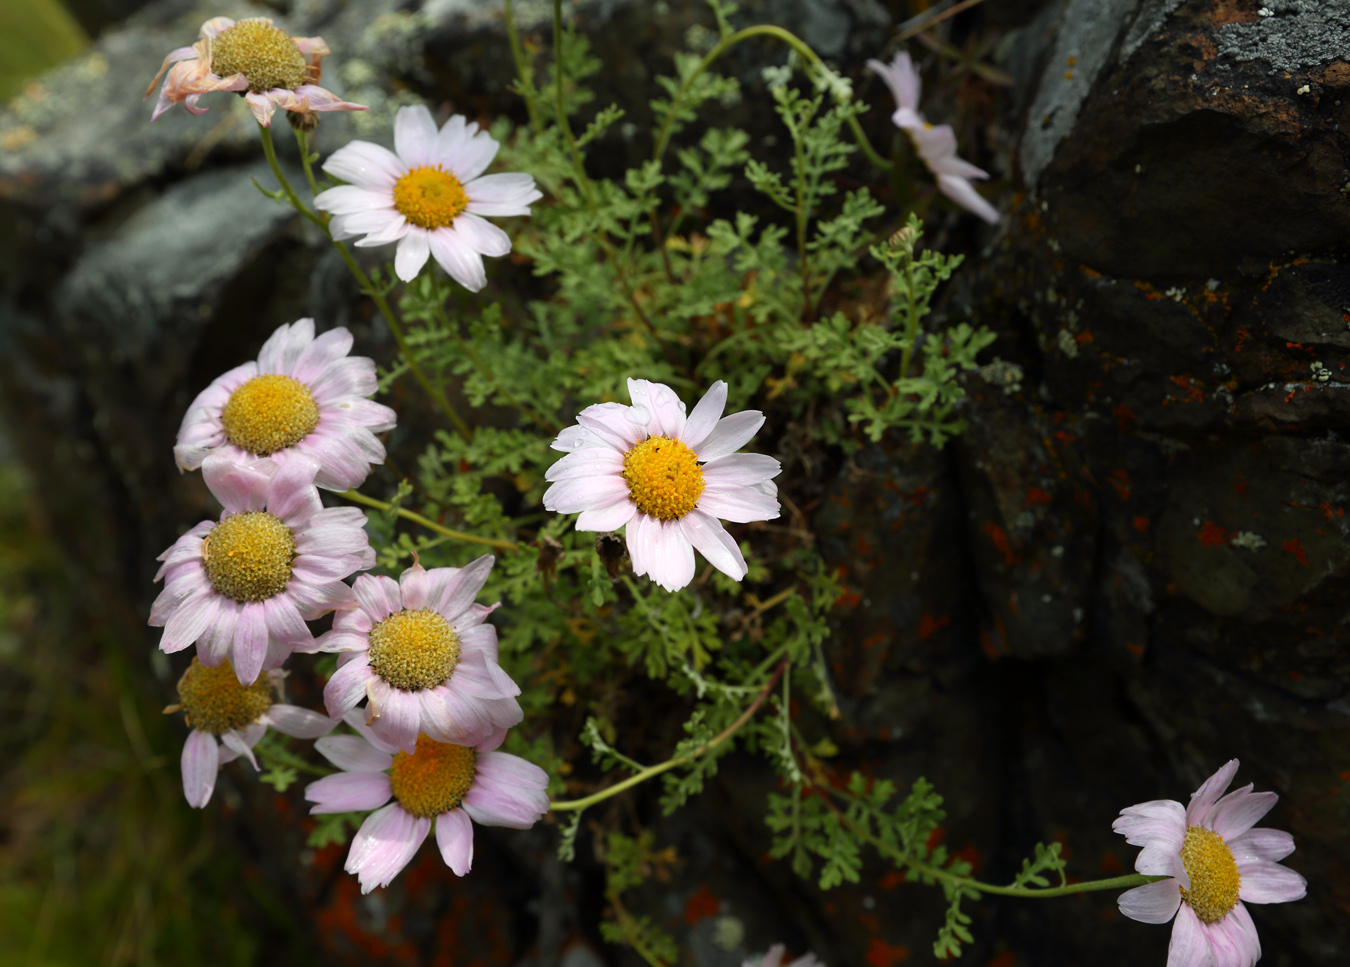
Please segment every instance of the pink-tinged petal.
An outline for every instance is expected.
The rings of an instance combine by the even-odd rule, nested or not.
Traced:
[[[1138,846],[1155,846],[1179,853],[1183,844],[1187,825],[1184,807],[1179,802],[1168,800],[1156,800],[1125,808],[1113,823],[1112,830],[1125,836],[1128,843]]]
[[[405,569],[399,579],[399,585],[404,608],[411,610],[421,610],[427,608],[431,589],[431,585],[427,571],[415,562],[412,567]]]
[[[703,466],[705,485],[720,490],[725,490],[742,486],[751,486],[773,478],[781,472],[781,464],[774,457],[753,453],[734,453],[719,458],[715,461]]]
[[[1253,828],[1238,836],[1226,841],[1240,868],[1246,862],[1254,860],[1277,862],[1288,856],[1296,850],[1293,836],[1285,831],[1267,828]]]
[[[274,92],[274,98],[280,105],[288,110],[306,113],[311,112],[344,111],[366,111],[367,106],[343,100],[340,96],[326,89],[313,84],[305,84],[296,88],[294,92],[282,90]]]
[[[1224,920],[1211,924],[1202,923],[1201,928],[1209,943],[1212,967],[1252,967],[1246,958],[1247,942],[1240,929],[1234,930],[1225,916]]]
[[[890,89],[898,106],[912,110],[917,108],[920,98],[922,87],[921,78],[908,53],[903,51],[896,54],[889,65],[875,59],[869,59],[866,63],[867,67],[882,78]]]
[[[1191,885],[1190,879],[1179,854],[1165,848],[1149,846],[1144,848],[1136,858],[1135,869],[1138,873],[1149,875],[1160,875],[1172,877],[1185,889],[1190,889]]]
[[[334,216],[330,224],[330,230],[334,238],[339,240],[359,235],[367,236],[355,244],[359,247],[375,247],[393,243],[400,240],[413,228],[402,214],[396,211],[373,210],[344,216]]]
[[[1279,796],[1273,792],[1253,793],[1249,785],[1226,796],[1217,803],[1211,812],[1206,825],[1227,840],[1238,837],[1250,829],[1277,804]]]
[[[314,645],[313,635],[294,604],[283,594],[262,601],[268,633],[275,639],[294,648]]]
[[[221,734],[219,741],[237,757],[245,757],[257,772],[259,767],[251,747],[242,734],[235,730],[229,730]]]
[[[266,613],[263,605],[258,602],[249,602],[242,605],[237,622],[231,661],[239,681],[242,685],[250,685],[255,682],[262,669],[267,654],[268,636]]]
[[[336,720],[308,709],[286,704],[273,704],[266,714],[268,724],[279,732],[296,738],[307,739],[316,739],[329,733],[337,724]]]
[[[510,698],[521,694],[520,688],[497,662],[488,660],[480,654],[471,660],[467,659],[461,662],[454,671],[449,687],[453,689],[461,688],[470,694],[483,698]],[[518,724],[513,721],[510,725]]]
[[[219,748],[215,737],[207,733],[194,729],[190,733],[184,745],[181,757],[181,769],[184,793],[187,803],[194,808],[202,808],[210,801],[218,771]]]
[[[310,815],[329,813],[363,811],[377,809],[389,802],[392,792],[389,777],[382,772],[344,772],[324,777],[308,785],[304,791],[305,799],[316,804],[310,808]]]
[[[1177,912],[1181,902],[1181,894],[1176,880],[1162,880],[1132,889],[1120,895],[1118,902],[1119,909],[1125,916],[1140,922],[1160,924],[1169,921]]]
[[[380,751],[388,754],[392,764],[392,757],[399,749],[378,736],[374,732],[366,723],[367,715],[366,711],[361,709],[352,709],[343,716],[344,723],[353,729],[372,746]]]
[[[400,587],[393,579],[385,576],[359,575],[353,585],[353,590],[358,606],[376,622],[383,621],[396,611],[403,610]]]
[[[351,142],[331,155],[323,165],[323,169],[326,173],[360,188],[387,191],[391,202],[394,183],[407,172],[408,166],[389,150],[377,144],[359,140]],[[327,193],[322,193],[314,200],[317,206],[319,197]]]
[[[1260,959],[1262,952],[1258,934],[1249,912],[1241,901],[1239,902],[1224,920],[1225,925],[1245,952],[1244,967],[1252,967]]]
[[[389,687],[383,700],[379,702],[378,717],[371,724],[372,730],[390,744],[410,753],[415,751],[421,716],[421,706],[417,694]]]
[[[689,415],[680,439],[689,447],[697,453],[700,446],[711,433],[719,421],[725,408],[728,389],[726,381],[715,381]]]
[[[239,603],[222,598],[215,618],[197,644],[198,656],[203,663],[215,667],[223,661],[232,645],[239,615],[242,609]]]
[[[529,205],[543,197],[531,175],[520,173],[501,173],[482,176],[465,185],[465,191],[470,199],[465,211],[480,216],[501,217],[530,215]]]
[[[1239,866],[1240,884],[1239,895],[1242,900],[1253,903],[1277,903],[1294,901],[1306,897],[1306,880],[1295,871],[1277,863],[1262,861],[1249,861]]]
[[[214,39],[226,30],[235,25],[236,21],[231,18],[221,16],[207,19],[199,29],[199,37]],[[266,25],[271,25],[271,18],[253,18]]]
[[[412,817],[396,803],[391,803],[368,816],[355,837],[344,868],[347,872],[358,874],[363,895],[375,888],[386,886],[411,860],[430,830],[430,820]]]
[[[421,731],[436,741],[461,745],[473,745],[493,729],[488,703],[468,694],[466,690],[443,686],[418,694],[419,726]]]
[[[465,876],[470,872],[473,856],[473,831],[470,819],[463,809],[454,809],[439,815],[436,820],[436,838],[438,847],[446,865],[458,876]]]
[[[481,556],[459,570],[446,582],[437,598],[428,602],[428,606],[454,625],[459,616],[468,610],[486,582],[495,563],[495,557],[489,554]]]
[[[410,168],[426,166],[434,163],[432,155],[437,136],[437,128],[428,109],[423,105],[403,106],[396,115],[394,131],[395,151],[401,160]]]
[[[325,686],[324,693],[325,706],[331,717],[339,717],[356,706],[366,694],[367,683],[376,675],[370,667],[365,653],[356,653],[355,657],[336,671]]]
[[[474,624],[466,626],[466,620],[473,620],[477,615],[469,614],[460,614],[455,623],[455,629],[460,639],[461,653],[466,659],[476,654],[493,663],[499,662],[497,633],[495,627],[478,621]]]
[[[611,506],[584,511],[579,515],[574,525],[575,530],[585,532],[604,532],[615,531],[627,524],[638,513],[636,505],[626,495]]]
[[[246,103],[258,124],[263,127],[269,127],[277,106],[271,95],[274,92],[258,93],[249,90],[244,96]]]
[[[700,461],[708,462],[735,452],[748,443],[763,424],[766,417],[758,411],[743,411],[723,418],[695,451]]]
[[[466,185],[479,177],[487,168],[495,157],[499,149],[499,144],[487,132],[476,132],[458,145],[452,154],[443,154],[438,160],[452,171],[456,178]],[[465,129],[467,133],[477,125],[471,125]]]
[[[276,373],[289,375],[296,362],[309,344],[313,341],[315,328],[313,318],[302,318],[291,324],[283,324],[277,328],[260,349],[257,362],[257,368],[260,373]]]
[[[606,447],[596,447],[569,453],[549,467],[545,474],[545,479],[550,482],[585,477],[622,474],[624,462],[624,454],[617,450]]]
[[[696,508],[677,522],[684,536],[705,559],[720,571],[738,581],[742,580],[749,571],[738,546],[718,520]]]
[[[500,752],[479,752],[474,782],[463,802],[463,808],[478,824],[519,829],[531,828],[549,809],[549,800],[546,793],[548,777],[539,767],[516,756]]]
[[[1189,906],[1182,903],[1177,911],[1169,946],[1169,953],[1167,967],[1210,967],[1211,948],[1208,937],[1201,922]]]
[[[620,476],[596,476],[564,480],[553,483],[543,495],[543,504],[548,511],[567,514],[610,507],[620,500],[628,498],[630,492],[627,482]]]
[[[500,228],[469,212],[464,212],[455,219],[454,227],[459,236],[483,256],[499,257],[508,254],[512,248],[510,237]]]
[[[289,526],[295,527],[309,521],[318,512],[323,509],[322,502],[314,485],[314,480],[319,470],[319,463],[299,453],[290,453],[281,464],[270,482],[268,493],[268,511],[280,518]]]
[[[477,292],[486,285],[486,274],[482,256],[467,236],[460,232],[457,225],[437,229],[429,233],[430,252],[441,267],[450,277],[470,291]]]
[[[577,416],[578,422],[595,440],[624,454],[638,443],[647,437],[645,412],[639,415],[633,407],[611,402],[591,405],[582,410]]]
[[[780,506],[776,497],[745,487],[733,488],[726,490],[716,489],[709,485],[700,497],[697,508],[713,516],[724,520],[741,523],[774,519],[780,517]]]
[[[413,281],[426,263],[430,255],[429,233],[425,228],[410,227],[407,233],[398,243],[395,259],[395,272],[402,281],[407,282]]]
[[[166,653],[176,653],[198,641],[218,612],[222,598],[213,591],[207,589],[183,601],[166,620],[160,644],[160,650]]]
[[[967,178],[952,174],[940,173],[937,178],[939,190],[954,202],[990,224],[995,224],[1001,219],[997,210],[979,194]]]
[[[360,736],[342,735],[329,735],[321,738],[315,743],[316,750],[340,769],[352,773],[377,773],[381,774],[392,766],[392,756],[388,753],[377,749]]]
[[[1201,786],[1192,796],[1189,804],[1186,809],[1186,825],[1206,825],[1203,821],[1208,818],[1211,809],[1231,782],[1239,767],[1239,760],[1233,759],[1227,762],[1207,780]]]
[[[204,459],[202,465],[203,478],[210,491],[224,507],[226,515],[250,511],[262,510],[266,505],[270,479],[276,468],[272,461],[257,461],[241,465],[218,453],[213,453]]]

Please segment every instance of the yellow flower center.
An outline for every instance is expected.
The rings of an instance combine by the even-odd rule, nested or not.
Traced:
[[[371,668],[393,687],[408,691],[415,691],[433,688],[449,679],[460,658],[460,641],[453,628],[440,614],[426,609],[398,611],[373,627],[369,636],[368,658]]]
[[[248,687],[240,684],[228,660],[214,668],[203,665],[195,658],[177,683],[180,705],[190,726],[217,736],[232,729],[242,729],[262,716],[273,705],[270,678],[264,675]]]
[[[698,464],[696,455],[684,442],[656,435],[647,439],[625,454],[623,475],[628,485],[633,502],[642,513],[661,520],[677,520],[696,507],[705,486],[702,469]]]
[[[1222,920],[1237,905],[1239,898],[1240,876],[1232,850],[1225,844],[1222,836],[1207,828],[1188,825],[1180,855],[1186,872],[1191,880],[1191,890],[1181,889],[1182,900],[1189,904],[1199,919],[1206,924],[1213,924]]]
[[[395,183],[393,194],[395,208],[412,224],[429,229],[448,227],[467,206],[468,198],[459,179],[437,165],[413,168]]]
[[[289,528],[275,515],[262,511],[249,511],[229,516],[213,527],[203,541],[202,558],[213,590],[238,602],[261,601],[283,592],[291,575],[291,566],[295,553],[295,541]]]
[[[222,410],[221,422],[229,442],[256,455],[265,456],[294,445],[314,430],[319,421],[319,409],[307,387],[291,377],[277,374],[265,374],[250,379],[234,390]]]
[[[210,44],[211,71],[221,78],[243,73],[249,83],[249,92],[259,93],[278,88],[294,90],[307,81],[307,62],[294,41],[286,32],[259,19],[245,19],[238,22],[214,38]]]
[[[435,741],[419,733],[414,753],[398,752],[394,755],[390,778],[394,797],[407,812],[421,818],[432,818],[458,807],[471,787],[476,773],[476,753],[473,748]]]

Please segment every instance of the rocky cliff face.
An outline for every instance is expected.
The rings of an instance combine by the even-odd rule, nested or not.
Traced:
[[[946,841],[996,880],[1038,839],[1065,839],[1082,877],[1126,872],[1134,854],[1108,827],[1123,804],[1184,796],[1228,757],[1243,758],[1242,779],[1282,793],[1274,824],[1294,831],[1310,898],[1255,913],[1270,964],[1336,964],[1350,946],[1350,661],[1343,624],[1350,588],[1345,511],[1350,463],[1350,278],[1340,265],[1349,235],[1350,16],[1337,0],[1071,0],[1025,11],[1004,63],[1018,84],[996,107],[990,142],[1004,146],[1005,222],[980,239],[946,306],[998,330],[997,355],[1021,368],[1020,380],[973,378],[968,432],[941,455],[884,440],[832,476],[800,485],[809,524],[846,583],[830,657],[839,690],[841,759],[905,783],[926,774],[953,803]],[[263,174],[254,132],[221,96],[201,119],[176,110],[151,126],[141,93],[166,51],[190,41],[216,7],[162,0],[101,39],[82,60],[41,81],[0,117],[0,396],[16,447],[33,469],[91,603],[141,603],[120,634],[139,669],[167,693],[176,674],[147,659],[157,635],[140,625],[152,596],[153,556],[211,509],[200,479],[175,474],[169,450],[186,402],[220,370],[247,356],[277,324],[305,315],[352,327],[368,353],[388,353],[387,341],[316,236],[251,186]],[[436,862],[419,862],[387,892],[359,900],[336,847],[301,856],[296,809],[241,774],[223,792],[241,848],[343,961],[426,962],[452,950],[458,963],[588,962],[601,900],[594,864],[554,861],[551,829],[483,841],[472,879],[458,882]],[[728,964],[778,938],[838,965],[926,961],[938,905],[877,864],[862,883],[820,895],[768,860],[759,815],[767,776],[733,759],[701,803],[656,828],[684,861],[647,892],[648,909],[682,937],[694,964]],[[482,116],[516,112],[498,2],[283,4],[295,33],[323,35],[335,52],[326,79],[370,114],[325,117],[317,147],[327,153],[354,136],[381,139],[405,91]],[[971,964],[1164,964],[1167,929],[1119,922],[1110,893],[1056,903],[984,902]],[[606,66],[603,87],[630,109],[702,11],[698,6],[593,0],[579,10]],[[851,74],[884,43],[893,11],[869,0],[766,0],[742,4],[744,20],[784,23]],[[547,4],[519,4],[526,31],[544,30]],[[758,51],[731,62],[750,79],[764,60]],[[744,104],[725,123],[767,124]],[[631,146],[610,145],[616,167]]]

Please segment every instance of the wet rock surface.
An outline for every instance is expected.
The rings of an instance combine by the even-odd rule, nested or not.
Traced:
[[[926,774],[950,800],[944,840],[992,880],[1008,880],[1036,840],[1069,842],[1071,870],[1082,878],[1128,872],[1134,853],[1108,827],[1121,806],[1158,797],[1183,799],[1226,758],[1242,757],[1241,779],[1282,794],[1271,824],[1292,830],[1300,846],[1289,862],[1311,881],[1307,901],[1256,909],[1268,964],[1340,964],[1350,946],[1350,660],[1344,628],[1350,571],[1345,505],[1350,496],[1350,276],[1343,267],[1349,233],[1350,68],[1345,7],[1334,0],[1073,1],[1031,6],[1005,65],[1016,77],[990,141],[1007,145],[1005,219],[959,277],[949,300],[1001,334],[994,351],[1024,371],[1017,387],[971,378],[967,433],[941,454],[889,440],[828,464],[804,488],[809,526],[844,585],[829,655],[842,716],[833,728],[841,773],[861,763],[904,786]],[[306,315],[354,328],[366,352],[388,355],[388,341],[313,234],[251,187],[261,168],[254,130],[222,96],[201,119],[177,109],[151,126],[144,89],[166,51],[191,41],[214,7],[160,0],[0,114],[0,396],[17,450],[49,488],[43,495],[92,603],[167,690],[177,674],[146,659],[158,635],[139,625],[153,596],[153,556],[212,509],[198,476],[178,477],[168,454],[184,406],[215,374],[253,352],[275,325]],[[554,829],[480,837],[473,878],[458,881],[429,849],[389,890],[364,899],[341,867],[345,846],[302,853],[299,806],[240,773],[221,782],[221,809],[260,876],[279,886],[328,953],[343,963],[633,963],[593,935],[604,901],[587,830],[574,867],[553,859]],[[732,964],[780,939],[835,966],[927,962],[941,903],[875,864],[860,883],[822,894],[768,858],[760,812],[773,778],[752,760],[729,759],[703,799],[664,822],[644,794],[631,805],[682,860],[638,896],[699,965]],[[324,81],[371,112],[325,117],[317,149],[384,135],[395,108],[415,96],[485,116],[518,111],[496,2],[314,2],[255,9],[331,45]],[[1106,893],[1042,905],[989,899],[975,907],[977,943],[963,963],[1109,966],[1165,963],[1167,928],[1123,922]],[[640,125],[646,109],[628,92],[647,91],[701,8],[594,0],[579,15],[608,71],[603,82]],[[896,10],[863,0],[763,0],[740,15],[789,25],[839,65],[874,55]],[[606,144],[605,166],[647,149],[641,130]],[[519,4],[526,36],[545,40],[546,3]],[[766,57],[749,49],[726,62],[751,80]],[[717,123],[766,124],[745,101]]]

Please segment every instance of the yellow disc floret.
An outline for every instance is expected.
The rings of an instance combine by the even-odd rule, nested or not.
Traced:
[[[476,751],[470,747],[437,742],[419,733],[414,753],[399,752],[394,755],[390,778],[393,795],[405,811],[419,818],[432,818],[459,806],[472,785],[476,772]]]
[[[394,207],[412,224],[429,229],[448,227],[467,206],[468,198],[459,179],[453,174],[436,165],[413,168],[396,181],[393,192]]]
[[[260,19],[245,19],[226,29],[211,41],[211,71],[221,78],[227,78],[235,74],[243,74],[249,82],[249,92],[259,93],[278,88],[294,90],[307,81],[307,64],[304,56],[288,33]]]
[[[229,442],[256,455],[265,456],[293,445],[307,436],[318,424],[320,415],[319,408],[307,386],[290,377],[278,374],[265,374],[250,379],[234,390],[222,410],[221,422]]]
[[[681,441],[654,435],[625,453],[623,474],[634,503],[641,512],[661,520],[675,520],[684,516],[696,507],[705,485],[702,468],[698,464],[696,454]]]
[[[290,579],[292,562],[295,556],[295,541],[289,528],[275,515],[262,511],[249,511],[227,517],[214,527],[202,542],[202,556],[209,580],[215,591],[238,602],[262,601],[282,592]]]
[[[1222,920],[1237,905],[1239,898],[1240,876],[1234,856],[1221,835],[1207,828],[1189,825],[1180,854],[1185,870],[1191,881],[1191,890],[1181,889],[1182,900],[1189,904],[1199,919],[1206,924],[1213,924]]]
[[[368,656],[370,667],[393,687],[408,691],[417,691],[436,687],[449,679],[460,658],[460,641],[453,628],[439,613],[426,609],[398,611],[374,626],[370,632]]]
[[[228,660],[214,668],[203,665],[195,658],[177,683],[180,704],[188,724],[198,730],[216,735],[235,729],[241,729],[253,723],[272,706],[270,679],[265,674],[250,686],[241,685]]]

